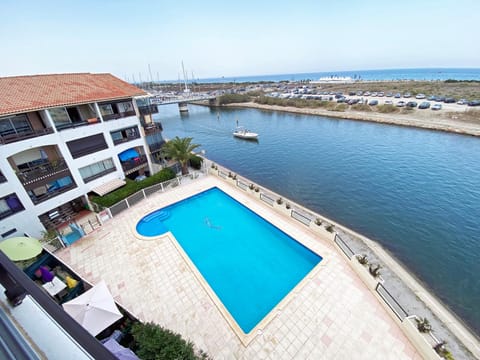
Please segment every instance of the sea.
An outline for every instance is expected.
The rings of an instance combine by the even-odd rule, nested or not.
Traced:
[[[193,80],[198,83],[227,83],[266,82],[294,81],[311,80],[317,80],[322,77],[341,76],[348,76],[355,80],[368,81],[408,80],[413,80],[442,81],[451,79],[454,80],[473,80],[480,81],[480,68],[412,68],[408,69],[398,69],[366,70],[333,71],[323,72],[301,73],[266,75],[243,76],[233,77],[222,77],[199,79]]]
[[[209,159],[270,189],[342,224],[378,242],[402,263],[480,337],[480,138],[428,130],[316,116],[247,109],[220,109],[190,105],[188,115],[180,115],[176,105],[163,105],[154,119],[162,123],[165,137],[192,137],[194,143],[200,144]],[[231,136],[237,120],[240,124],[259,134],[259,142],[244,141]]]

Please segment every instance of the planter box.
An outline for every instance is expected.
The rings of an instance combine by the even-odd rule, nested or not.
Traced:
[[[424,359],[433,360],[438,360],[443,359],[436,352],[433,348],[438,342],[433,337],[430,333],[422,333],[418,331],[415,316],[410,316],[403,321],[401,326],[404,332],[408,338],[414,345]]]
[[[323,225],[323,224],[319,226],[314,223],[316,222],[312,221],[310,224],[310,229],[314,232],[327,239],[333,242],[335,237],[335,232],[328,232]]]
[[[358,274],[361,279],[367,286],[371,291],[375,291],[376,288],[378,283],[381,282],[379,278],[375,278],[370,274],[369,270],[368,265],[363,265],[359,263],[355,255],[351,258],[350,263],[354,271]]]

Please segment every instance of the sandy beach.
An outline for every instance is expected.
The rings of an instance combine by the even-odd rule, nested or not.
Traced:
[[[294,113],[316,115],[363,121],[375,122],[380,123],[422,128],[474,136],[480,136],[480,114],[478,119],[464,119],[464,112],[471,110],[467,107],[461,107],[455,104],[446,104],[442,110],[438,111],[414,109],[407,113],[395,113],[385,114],[374,112],[355,111],[350,109],[343,111],[333,111],[320,108],[305,108],[289,107],[274,105],[265,105],[252,102],[223,105],[231,107],[242,107],[255,108],[264,110],[289,112]]]

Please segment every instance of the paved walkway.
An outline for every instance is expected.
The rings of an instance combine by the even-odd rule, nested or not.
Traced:
[[[313,234],[294,220],[276,213],[267,205],[253,199],[240,190],[213,177],[208,176],[165,192],[156,194],[120,214],[100,228],[56,254],[84,278],[94,284],[105,280],[116,300],[142,321],[152,321],[180,333],[216,359],[421,359],[419,355],[398,327],[329,241]],[[255,333],[248,345],[244,345],[220,310],[169,237],[148,241],[137,238],[134,231],[137,221],[147,213],[209,188],[217,186],[286,232],[323,257],[319,270],[311,273],[302,286],[295,288],[286,304],[271,313],[271,320]]]

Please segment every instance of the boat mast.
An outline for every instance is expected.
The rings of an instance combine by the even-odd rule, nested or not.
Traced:
[[[187,93],[189,92],[189,90],[187,86],[187,76],[184,68],[183,59],[182,62],[182,70],[184,78],[184,85],[185,87],[184,92]]]

